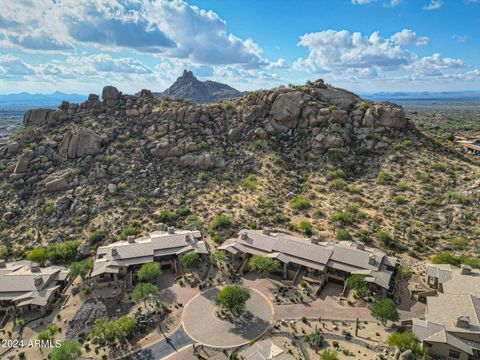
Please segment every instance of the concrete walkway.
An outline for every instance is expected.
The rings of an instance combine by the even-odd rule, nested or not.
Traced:
[[[176,332],[168,336],[165,339],[137,352],[122,358],[122,360],[158,360],[166,358],[166,357],[179,351],[186,346],[193,344],[192,340],[185,332],[181,326]]]

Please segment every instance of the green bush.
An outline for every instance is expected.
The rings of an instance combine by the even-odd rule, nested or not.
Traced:
[[[447,167],[448,166],[444,163],[438,162],[434,162],[433,164],[432,162],[431,169],[432,169],[436,171],[440,171],[442,172],[446,171]]]
[[[248,263],[249,269],[252,271],[257,271],[261,273],[265,276],[270,273],[277,271],[281,265],[279,261],[271,258],[259,255],[253,255],[250,259]]]
[[[243,180],[242,185],[248,188],[253,189],[257,186],[257,180],[256,175],[252,174],[250,174]]]
[[[211,224],[211,228],[214,229],[218,229],[225,228],[231,225],[232,224],[232,220],[231,219],[228,215],[222,214],[221,214],[214,218],[214,219]]]
[[[292,208],[296,210],[302,210],[310,208],[311,206],[309,199],[303,196],[299,195],[300,196],[296,196],[292,199],[291,204]]]
[[[401,195],[395,195],[392,199],[395,203],[399,205],[404,204],[407,202],[407,198],[406,200],[405,196]]]
[[[463,237],[458,237],[454,238],[449,240],[449,241],[454,247],[458,249],[462,249],[466,248],[469,242],[469,240]]]
[[[457,266],[460,264],[461,260],[460,258],[451,253],[447,251],[439,253],[432,257],[432,263],[435,264],[449,264]]]
[[[341,178],[337,178],[333,180],[332,180],[331,184],[332,188],[339,190],[345,188],[346,184],[345,180]]]
[[[181,256],[180,261],[181,265],[186,269],[191,270],[197,268],[200,264],[201,260],[199,254],[192,252]]]
[[[341,169],[338,169],[334,170],[328,171],[326,175],[327,179],[331,180],[339,178],[343,178],[343,180],[346,176],[345,172]]]
[[[138,276],[139,281],[144,282],[152,282],[152,283],[156,282],[161,274],[161,271],[160,264],[156,262],[149,262],[151,263],[146,263],[141,266],[137,273],[137,278]]]
[[[97,244],[101,242],[106,239],[106,234],[104,230],[100,229],[96,229],[91,232],[90,233],[87,239],[90,244],[93,245]]]
[[[393,240],[392,235],[388,232],[384,230],[379,230],[376,235],[377,236],[377,240],[385,246],[392,246],[393,244]]]
[[[351,240],[352,238],[352,236],[349,231],[342,229],[340,230],[338,230],[336,234],[336,238],[339,240]]]
[[[380,170],[375,180],[376,184],[381,185],[383,185],[391,181],[391,175],[387,172],[383,170]]]
[[[313,231],[312,230],[312,224],[308,221],[304,220],[299,223],[298,228],[301,232],[308,236],[312,235]]]
[[[130,226],[123,230],[119,236],[119,239],[123,241],[127,240],[128,236],[133,236],[137,234],[137,230],[134,227]]]
[[[387,340],[387,344],[392,347],[396,347],[402,352],[407,350],[411,350],[416,356],[422,355],[422,351],[419,340],[410,330],[405,332],[397,332],[393,333],[389,336]]]

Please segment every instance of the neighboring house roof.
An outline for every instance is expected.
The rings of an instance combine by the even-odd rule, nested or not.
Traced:
[[[17,262],[4,263],[4,267],[0,268],[0,300],[5,301],[12,301],[16,302],[18,306],[27,305],[22,302],[28,301],[28,304],[34,304],[43,306],[47,304],[50,297],[54,290],[59,288],[58,282],[66,280],[69,272],[67,268],[57,266],[53,266],[42,268],[35,263],[30,261],[21,261]],[[16,301],[22,301],[20,304]]]
[[[480,350],[480,271],[468,268],[462,269],[450,265],[440,264],[427,264],[426,268],[428,276],[436,277],[442,285],[443,291],[436,296],[427,297],[427,305],[424,319],[413,319],[413,331],[420,340],[433,343],[444,343],[469,354],[473,355],[473,349]]]
[[[444,343],[468,354],[473,355],[473,350],[480,350],[480,344],[457,336],[446,330],[442,323],[438,323],[435,321],[422,320],[413,318],[413,331],[420,341],[424,341],[430,343]]]
[[[265,232],[261,230],[242,230],[237,238],[229,239],[217,248],[234,254],[241,252],[256,255],[261,255],[274,257],[285,263],[292,263],[323,271],[325,266],[350,273],[366,275],[366,280],[376,284],[387,289],[393,272],[386,268],[396,266],[397,258],[387,256],[378,249],[366,248],[353,242],[344,241],[336,244],[321,242],[316,243],[308,242],[303,239],[279,232]]]
[[[120,241],[104,246],[98,248],[91,276],[93,277],[106,273],[118,273],[120,268],[154,261],[155,257],[184,254],[190,252],[194,252],[207,255],[208,251],[205,241],[201,241],[201,234],[199,231],[175,230],[174,234],[162,231],[155,231],[146,236],[136,239],[132,242],[126,241]]]
[[[242,358],[246,360],[292,360],[295,358],[289,354],[278,346],[273,343],[269,338],[265,340],[259,341],[254,343],[241,353]]]

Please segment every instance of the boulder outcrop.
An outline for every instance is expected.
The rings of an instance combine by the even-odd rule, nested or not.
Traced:
[[[65,159],[68,158],[72,159],[86,155],[93,155],[97,154],[100,150],[102,138],[93,131],[89,129],[80,129],[76,132],[68,131],[63,137],[63,138],[58,147],[58,151],[60,156]]]

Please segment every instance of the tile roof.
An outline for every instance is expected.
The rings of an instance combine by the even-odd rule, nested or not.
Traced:
[[[33,303],[45,304],[51,294],[47,291],[52,288],[56,288],[59,281],[63,281],[67,278],[69,270],[63,267],[57,266],[53,266],[41,268],[36,263],[28,261],[14,262],[6,263],[4,268],[0,268],[0,300],[9,301],[15,301],[24,297],[29,297]],[[42,281],[36,284],[36,279],[40,278]],[[46,299],[42,300],[46,295]]]
[[[208,250],[204,241],[200,241],[202,234],[198,231],[176,230],[173,234],[161,231],[155,231],[146,236],[137,239],[133,242],[125,241],[121,241],[97,248],[97,257],[95,261],[91,276],[97,276],[104,273],[118,273],[120,267],[146,263],[154,261],[154,257],[158,257],[172,255],[178,255],[193,251],[202,254],[207,254]]]
[[[342,242],[335,244],[323,242],[315,244],[293,236],[279,232],[265,233],[261,230],[242,230],[237,238],[229,239],[217,248],[234,254],[240,252],[248,253],[254,255],[265,255],[278,252],[277,258],[284,263],[292,263],[323,271],[326,266],[351,273],[367,270],[368,280],[387,289],[393,272],[385,268],[396,265],[398,259],[386,256],[382,251],[370,248],[364,248],[353,242]],[[372,257],[375,261],[371,262]]]

